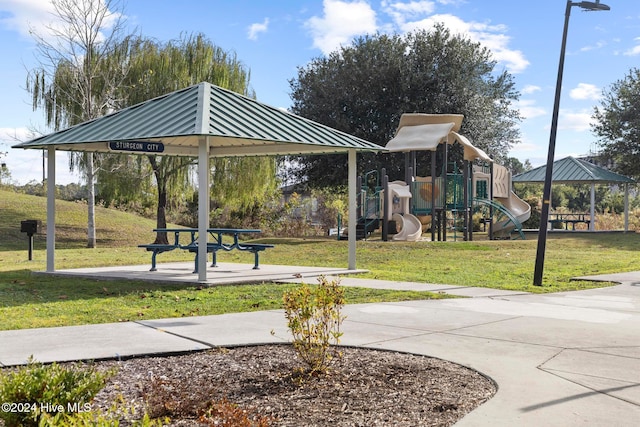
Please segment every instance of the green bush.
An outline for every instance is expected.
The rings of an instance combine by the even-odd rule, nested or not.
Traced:
[[[43,414],[38,427],[119,427],[121,424],[117,414],[123,411],[119,411],[114,406],[110,410],[105,413],[95,411],[72,413]],[[141,419],[128,421],[124,424],[131,427],[161,427],[170,421],[168,418],[158,419],[151,419],[146,412]],[[124,415],[136,415],[130,410],[126,410]]]
[[[91,410],[91,402],[93,398],[104,386],[111,373],[101,373],[96,371],[94,367],[84,368],[74,367],[65,367],[57,364],[45,365],[36,362],[31,358],[27,365],[5,373],[0,373],[0,401],[3,405],[0,411],[0,419],[4,420],[6,427],[23,426],[37,426],[51,415],[57,415],[87,412]]]
[[[344,305],[344,290],[339,285],[339,280],[328,281],[325,277],[319,277],[319,286],[313,287],[303,283],[300,287],[284,294],[284,308],[289,328],[293,336],[293,345],[298,355],[308,366],[311,373],[317,373],[326,372],[333,355],[330,349],[331,344],[338,344],[342,334],[340,327],[345,317],[341,313],[341,309]]]

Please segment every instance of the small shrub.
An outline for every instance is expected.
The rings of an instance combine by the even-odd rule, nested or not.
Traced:
[[[344,305],[344,290],[339,285],[339,280],[328,281],[325,277],[320,277],[318,286],[314,287],[304,284],[283,296],[285,315],[288,321],[288,326],[293,336],[293,345],[298,355],[308,366],[311,373],[326,372],[333,355],[330,351],[330,344],[338,344],[342,334],[340,330],[342,322],[345,318],[341,313],[341,309]]]
[[[203,412],[199,418],[200,422],[208,426],[241,427],[268,427],[272,425],[272,419],[268,417],[253,415],[246,410],[242,409],[225,398],[219,402],[212,402],[207,410]]]
[[[111,373],[101,373],[96,371],[94,367],[82,369],[76,366],[67,367],[56,364],[43,365],[30,359],[27,365],[6,373],[0,373],[0,402],[15,406],[4,408],[0,413],[0,419],[4,420],[6,427],[23,426],[38,426],[40,421],[46,419],[48,414],[53,414],[88,411],[92,399],[104,386]]]
[[[191,391],[192,384],[188,384],[174,380],[168,379],[157,379],[143,387],[143,394],[146,403],[147,411],[154,418],[166,416],[170,417],[179,416],[195,416],[202,410],[206,408],[207,401],[210,395],[215,391],[212,385],[204,384],[200,384]]]
[[[157,379],[144,388],[143,393],[145,397],[147,408],[145,415],[155,419],[178,417],[192,419],[197,417],[200,424],[209,426],[244,427],[269,427],[272,419],[251,413],[224,398],[220,401],[211,400],[210,396],[216,393],[212,384],[200,384],[192,390],[194,384],[186,384],[173,380]],[[141,427],[153,426],[156,424],[137,424]]]

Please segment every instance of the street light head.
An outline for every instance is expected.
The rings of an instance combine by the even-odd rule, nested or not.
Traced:
[[[576,5],[585,10],[586,11],[597,11],[602,10],[606,11],[610,10],[610,6],[603,4],[601,4],[599,0],[598,0],[594,2],[587,1],[583,1],[578,3],[574,3],[571,5]]]

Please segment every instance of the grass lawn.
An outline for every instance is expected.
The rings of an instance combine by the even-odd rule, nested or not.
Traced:
[[[272,283],[204,288],[130,281],[101,281],[31,275],[31,271],[45,270],[44,236],[36,236],[34,261],[27,261],[26,236],[19,234],[19,219],[42,218],[46,201],[42,198],[0,191],[0,326],[0,330],[112,322],[169,317],[178,317],[281,308],[282,293],[293,286]],[[602,283],[571,281],[576,276],[640,270],[637,253],[640,248],[640,234],[590,234],[550,233],[548,237],[543,288],[532,286],[536,246],[535,234],[524,241],[424,242],[383,242],[374,239],[357,244],[358,267],[369,270],[363,277],[390,280],[486,287],[534,292],[553,292],[607,286]],[[60,205],[56,221],[60,233],[57,240],[56,269],[116,265],[150,264],[150,254],[135,245],[153,241],[153,222],[121,212],[100,209],[97,216],[99,247],[95,249],[82,248],[86,231],[77,224],[82,223],[85,205],[58,201]],[[277,247],[261,254],[261,263],[270,264],[347,267],[347,241],[316,239],[258,239],[263,243],[273,243]],[[347,303],[352,303],[437,298],[443,296],[426,292],[402,292],[347,288]],[[252,255],[235,251],[221,255],[220,261],[252,263]],[[159,255],[160,262],[193,260],[194,256],[176,251]]]

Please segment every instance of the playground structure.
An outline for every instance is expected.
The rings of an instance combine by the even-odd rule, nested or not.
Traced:
[[[512,191],[511,174],[507,168],[497,164],[482,150],[473,146],[467,138],[459,134],[463,116],[451,114],[432,114],[413,113],[402,115],[395,137],[386,145],[389,152],[405,152],[405,180],[389,182],[385,170],[369,172],[358,180],[358,238],[366,238],[382,225],[382,238],[385,242],[392,235],[392,240],[415,241],[422,239],[423,230],[431,230],[431,240],[447,240],[447,232],[453,233],[453,239],[473,240],[473,215],[480,213],[481,222],[489,227],[488,234],[491,239],[524,238],[521,224],[530,217],[531,207]],[[430,176],[417,176],[416,151],[430,151]],[[449,151],[454,144],[460,145],[463,152],[462,161],[448,161]]]

